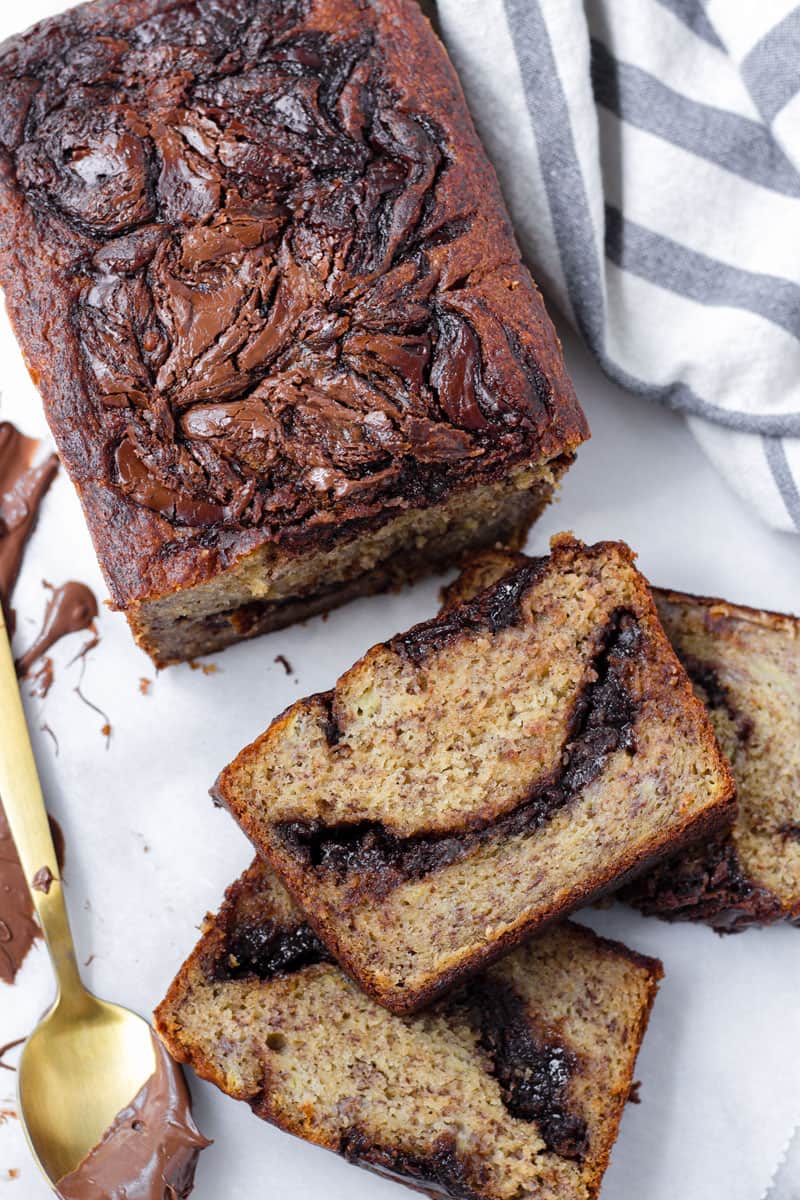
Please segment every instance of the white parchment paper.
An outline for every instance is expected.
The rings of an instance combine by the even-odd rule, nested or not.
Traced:
[[[75,696],[80,664],[66,665],[83,642],[79,634],[55,648],[56,681],[47,700],[25,699],[47,801],[65,831],[67,897],[87,983],[99,994],[149,1013],[196,940],[198,923],[252,855],[229,816],[213,807],[206,792],[219,770],[290,701],[326,687],[370,645],[436,612],[438,580],[397,595],[362,600],[322,619],[233,648],[213,660],[213,675],[181,665],[156,676],[148,659],[134,646],[123,617],[103,609],[99,623],[102,642],[88,659],[82,690],[107,712],[114,730],[107,750],[100,730],[103,720]],[[761,1200],[800,1116],[800,931],[784,927],[721,938],[706,929],[662,924],[619,907],[580,914],[592,926],[664,961],[666,973],[637,1069],[642,1103],[628,1106],[603,1190],[603,1200]],[[796,538],[769,532],[751,517],[703,458],[678,416],[633,401],[606,382],[571,339],[567,340],[568,363],[595,434],[566,479],[561,498],[535,527],[528,548],[541,554],[552,531],[572,529],[585,540],[623,537],[637,550],[643,571],[656,583],[777,609],[800,610],[800,560]],[[215,1143],[199,1160],[196,1200],[250,1200],[255,1194],[291,1200],[318,1194],[332,1200],[400,1197],[398,1185],[380,1180],[258,1122],[246,1107],[191,1079],[198,1122]],[[17,654],[26,648],[36,632],[47,599],[41,581],[83,580],[106,595],[76,498],[62,472],[44,505],[14,602],[18,611]],[[0,1044],[28,1032],[52,997],[52,981],[41,944],[30,955],[14,987],[0,987]],[[47,437],[39,401],[4,317],[0,319],[0,415]],[[43,1200],[51,1194],[27,1154],[17,1119],[0,1115],[0,1200]],[[61,6],[49,0],[33,0],[25,6],[0,5],[0,38]],[[0,1069],[0,1112],[14,1109],[15,1075]],[[290,677],[274,659],[284,654],[295,669]],[[141,677],[154,681],[147,696],[138,690]]]

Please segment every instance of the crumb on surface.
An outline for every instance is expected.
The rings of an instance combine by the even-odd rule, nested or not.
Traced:
[[[190,659],[189,662],[190,669],[194,671],[200,670],[205,675],[212,675],[218,673],[220,669],[216,664]]]
[[[282,654],[279,654],[275,656],[274,662],[283,666],[286,675],[289,676],[295,674],[294,668],[286,656]]]
[[[152,684],[152,680],[146,677],[140,677],[139,684],[139,690],[141,694],[145,696],[149,695]]]

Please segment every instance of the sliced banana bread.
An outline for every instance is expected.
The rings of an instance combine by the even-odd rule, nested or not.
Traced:
[[[750,925],[800,919],[800,620],[795,617],[735,605],[723,600],[653,588],[654,599],[666,633],[709,712],[720,743],[730,761],[738,789],[739,813],[731,832],[698,844],[663,862],[622,891],[624,898],[644,911],[667,918],[703,921],[720,930],[737,931]],[[445,607],[468,600],[525,561],[524,555],[493,551],[476,556],[444,594]]]
[[[371,649],[330,691],[295,703],[220,775],[216,794],[279,873],[330,952],[369,993],[396,1012],[412,1012],[449,986],[520,942],[524,937],[682,845],[731,822],[734,786],[707,719],[659,624],[647,584],[633,566],[633,554],[619,542],[587,547],[569,537],[560,537],[551,556],[530,561],[472,601]]]
[[[433,1196],[477,1200],[588,1200],[597,1194],[631,1083],[635,1060],[661,973],[661,964],[569,923],[548,932],[422,1015],[406,1019],[391,1014],[368,998],[336,967],[271,870],[258,860],[228,892],[219,916],[208,920],[203,938],[181,970],[156,1014],[156,1027],[173,1055],[235,1098],[248,1101],[258,1116],[377,1172],[404,1181]]]

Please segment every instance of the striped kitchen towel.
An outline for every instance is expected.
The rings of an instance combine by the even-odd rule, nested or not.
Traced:
[[[785,0],[567,0],[437,0],[440,28],[459,72],[480,132],[496,164],[524,251],[545,290],[579,331],[608,375],[642,396],[662,401],[686,415],[693,432],[711,460],[768,524],[782,530],[800,531],[800,8]]]

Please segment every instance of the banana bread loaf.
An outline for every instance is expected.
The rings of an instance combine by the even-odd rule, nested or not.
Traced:
[[[80,496],[112,598],[157,664],[192,657],[456,560],[470,547],[520,542],[588,431],[539,294],[520,258],[492,169],[483,153],[447,55],[413,0],[97,0],[45,21],[0,47],[0,277],[13,323],[63,459]]]
[[[653,594],[664,629],[706,707],[722,747],[731,764],[738,792],[738,815],[730,833],[704,841],[659,864],[622,891],[622,897],[645,912],[670,919],[703,920],[719,930],[733,932],[753,925],[800,919],[800,621],[795,617],[735,605],[725,601],[654,588]],[[445,606],[468,600],[525,561],[523,555],[492,551],[477,555],[444,594]]]
[[[275,876],[263,863],[256,862],[228,892],[219,916],[207,920],[205,932],[156,1013],[156,1027],[173,1055],[235,1098],[247,1101],[258,1116],[366,1167],[405,1182],[433,1196],[475,1200],[587,1200],[597,1195],[630,1084],[662,966],[569,922],[545,934],[419,1017],[400,1018],[373,1003],[335,966]]]
[[[708,720],[658,621],[649,591],[623,543],[587,547],[565,535],[554,540],[551,557],[529,561],[472,601],[372,649],[330,691],[295,703],[220,775],[216,794],[280,875],[333,956],[369,993],[396,1012],[410,1012],[533,932],[693,839],[731,823],[734,786]]]

